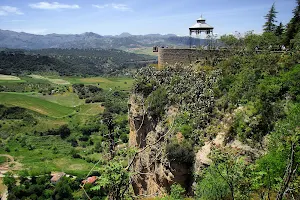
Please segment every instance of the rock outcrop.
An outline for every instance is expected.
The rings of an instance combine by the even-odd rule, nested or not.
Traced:
[[[159,196],[164,194],[169,190],[171,185],[175,182],[180,184],[185,187],[191,185],[191,170],[189,166],[175,162],[169,161],[165,153],[167,142],[172,137],[176,137],[172,128],[168,128],[161,122],[154,119],[150,116],[146,114],[142,99],[142,97],[135,94],[131,96],[129,104],[129,118],[130,128],[129,145],[138,149],[138,152],[134,158],[132,165],[134,175],[132,177],[132,183],[135,194],[141,196]],[[170,121],[174,120],[171,114],[175,114],[176,109],[169,108],[170,113],[169,120]]]

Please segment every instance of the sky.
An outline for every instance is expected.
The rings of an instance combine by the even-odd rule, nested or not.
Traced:
[[[296,0],[189,0],[117,0],[113,1],[105,0],[58,0],[52,1],[40,0],[0,0],[0,29],[5,30],[11,30],[19,32],[26,32],[36,34],[49,34],[53,33],[64,34],[80,34],[86,32],[93,32],[103,35],[116,35],[126,32],[136,35],[151,34],[174,34],[182,36],[189,34],[189,27],[196,23],[196,19],[202,15],[208,24],[214,27],[214,32],[219,35],[227,34],[244,33],[252,30],[256,33],[261,33],[263,25],[265,21],[264,17],[270,9],[274,1],[277,12],[277,21],[284,24],[288,23],[292,16],[292,11],[296,5]]]

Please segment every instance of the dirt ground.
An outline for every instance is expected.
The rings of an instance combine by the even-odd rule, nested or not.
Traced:
[[[6,187],[3,183],[2,180],[4,179],[0,178],[0,199],[4,193],[5,192],[7,188]]]

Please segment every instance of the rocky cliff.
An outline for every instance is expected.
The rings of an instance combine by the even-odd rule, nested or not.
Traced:
[[[172,184],[175,182],[179,183],[184,186],[190,186],[192,178],[190,166],[183,163],[178,163],[170,161],[166,155],[166,150],[168,142],[171,140],[175,133],[172,127],[167,128],[162,122],[154,119],[145,112],[143,104],[142,97],[137,95],[132,95],[130,99],[129,116],[130,130],[129,145],[132,147],[136,147],[140,153],[136,155],[133,165],[133,170],[135,174],[132,178],[134,191],[136,195],[140,195],[155,196],[165,194]],[[174,123],[174,117],[176,114],[177,109],[170,107],[169,110],[169,117],[170,123]]]
[[[208,166],[212,163],[210,156],[213,150],[217,149],[228,148],[241,155],[247,155],[250,159],[262,153],[256,149],[244,144],[235,138],[230,137],[230,130],[235,114],[243,111],[243,106],[235,109],[228,113],[220,112],[217,107],[216,103],[217,95],[217,86],[220,75],[218,70],[210,68],[204,68],[192,66],[184,67],[180,65],[175,65],[161,70],[157,70],[153,68],[145,68],[140,71],[136,78],[136,82],[129,101],[129,119],[130,127],[129,146],[137,149],[136,155],[132,158],[130,166],[133,173],[131,180],[135,194],[141,196],[157,196],[162,195],[170,191],[170,188],[173,183],[178,183],[185,188],[187,193],[192,193],[193,178],[195,174],[201,173],[202,169]]]
[[[155,196],[164,194],[169,191],[171,185],[176,182],[182,185],[188,193],[194,180],[192,176],[194,167],[195,159],[194,147],[201,147],[201,132],[206,126],[207,121],[212,113],[212,108],[214,104],[214,100],[212,88],[218,75],[217,71],[207,73],[194,69],[191,67],[185,68],[176,64],[174,67],[169,67],[160,71],[150,68],[142,70],[137,77],[136,84],[129,101],[129,117],[130,129],[129,146],[137,148],[137,153],[133,160],[131,166],[133,170],[132,183],[136,195],[147,196]]]

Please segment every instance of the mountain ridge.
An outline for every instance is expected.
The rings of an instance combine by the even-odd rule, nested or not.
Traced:
[[[38,35],[29,33],[21,32],[17,32],[9,30],[0,30],[0,47],[4,48],[23,49],[35,49],[58,48],[77,48],[81,49],[90,48],[115,49],[119,49],[138,48],[142,47],[163,46],[180,46],[184,47],[189,46],[189,36],[184,36],[180,37],[173,34],[168,34],[164,35],[158,34],[134,35],[125,32],[115,36],[106,36],[102,35],[92,32],[87,32],[80,34],[58,34],[54,33],[43,35]],[[199,44],[199,43],[199,39],[193,38],[192,40],[192,44]],[[204,43],[204,40],[201,40],[200,42]]]

